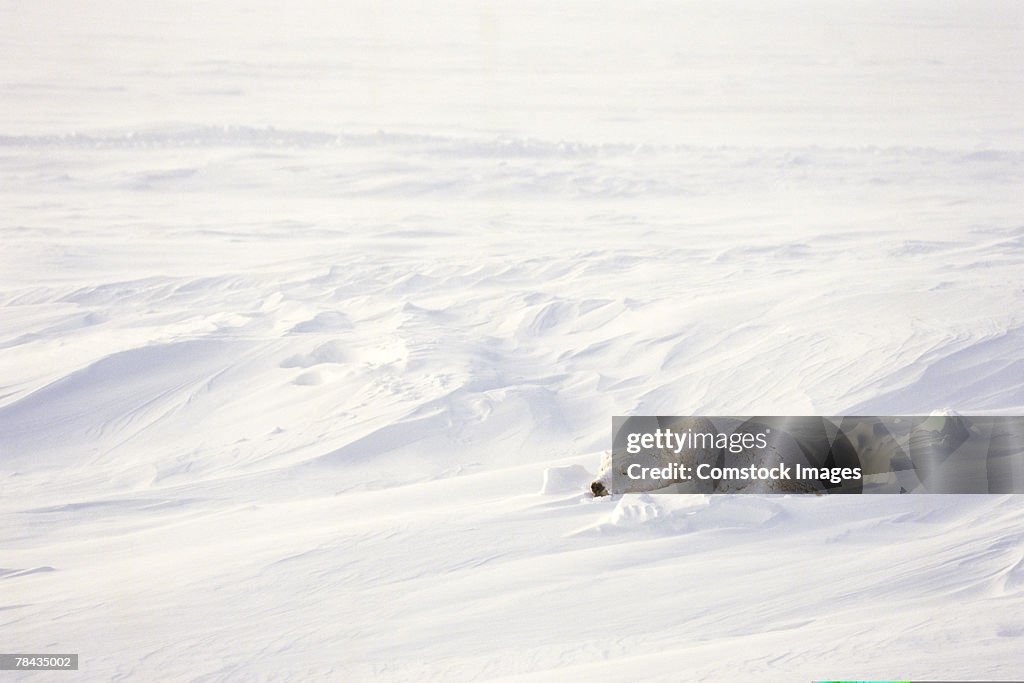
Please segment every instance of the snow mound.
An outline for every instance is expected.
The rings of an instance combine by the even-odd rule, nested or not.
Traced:
[[[556,494],[577,493],[587,490],[593,476],[584,466],[577,464],[549,467],[544,470],[543,481],[540,493],[548,495]]]
[[[675,535],[713,529],[757,530],[772,527],[786,518],[785,508],[773,498],[749,495],[715,496],[692,495],[688,496],[654,495],[646,494],[623,494],[605,518],[579,533],[610,533],[641,532],[659,535]]]

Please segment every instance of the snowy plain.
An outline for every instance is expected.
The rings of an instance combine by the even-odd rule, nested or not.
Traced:
[[[828,678],[1024,678],[1024,500],[1014,496],[735,497],[589,496],[614,414],[919,414],[947,408],[967,414],[1023,414],[1024,377],[1024,8],[1017,2],[745,2],[483,3],[51,2],[0,3],[0,650],[81,653],[79,674],[10,674],[10,680],[528,680],[805,681]]]

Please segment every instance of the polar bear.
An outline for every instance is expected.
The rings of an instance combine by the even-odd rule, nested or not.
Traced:
[[[694,469],[700,463],[716,463],[721,455],[721,450],[714,447],[687,447],[678,450],[667,448],[641,448],[638,453],[626,455],[616,460],[609,451],[604,454],[598,476],[591,484],[591,491],[596,498],[614,493],[635,493],[661,490],[665,492],[710,493],[713,487],[710,482],[695,481],[684,481],[677,476],[667,479],[631,479],[626,472],[634,464],[644,468],[664,469],[680,464]],[[678,433],[691,432],[718,435],[715,426],[708,418],[698,417],[660,418],[648,417],[630,417],[616,436],[616,450],[625,454],[625,449],[619,441],[630,431],[652,431],[656,429],[668,429]]]
[[[617,493],[660,492],[667,493],[860,493],[862,488],[860,480],[839,483],[822,480],[783,477],[769,480],[753,479],[742,471],[752,467],[791,472],[797,464],[805,468],[839,467],[859,467],[860,463],[855,450],[845,435],[834,430],[830,437],[823,420],[781,417],[735,418],[714,418],[721,429],[708,417],[664,418],[636,417],[627,419],[614,436],[614,451],[619,457],[606,453],[598,476],[590,485],[594,497]],[[664,433],[666,429],[673,433],[671,441],[678,445],[674,448],[641,448],[629,437],[643,434]],[[646,468],[677,475],[674,479],[629,477],[631,467],[634,474]],[[693,441],[675,440],[688,433],[709,437],[695,445]],[[684,480],[679,477],[680,464],[689,472],[699,474]]]

